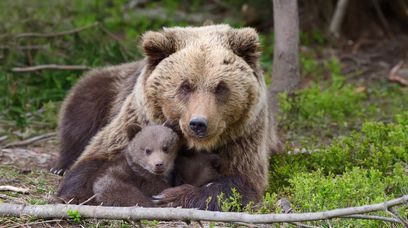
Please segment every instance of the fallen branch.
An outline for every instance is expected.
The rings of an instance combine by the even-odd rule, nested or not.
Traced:
[[[80,32],[87,29],[98,26],[98,24],[97,22],[95,23],[81,27],[66,31],[51,33],[24,33],[16,35],[15,38],[30,38],[34,37],[39,38],[47,38],[60,36],[69,35]]]
[[[81,65],[63,65],[49,64],[47,65],[42,65],[26,67],[17,67],[10,69],[14,72],[33,72],[41,70],[86,70],[91,69],[87,66]]]
[[[56,135],[56,133],[54,132],[50,132],[52,133],[49,133],[37,136],[21,141],[10,143],[4,146],[4,148],[7,148],[21,146],[26,146],[40,141],[55,137]]]
[[[195,209],[173,208],[153,208],[131,207],[106,207],[98,206],[58,204],[52,205],[20,205],[4,203],[0,205],[0,216],[20,216],[27,215],[45,219],[58,218],[68,218],[67,210],[76,210],[81,216],[81,218],[118,219],[143,220],[141,219],[152,220],[171,220],[196,221],[240,222],[245,223],[259,224],[287,222],[296,222],[321,220],[371,212],[387,210],[392,207],[406,203],[408,203],[408,194],[402,197],[381,203],[356,207],[337,209],[323,212],[303,213],[281,214],[254,214],[230,212],[222,212],[204,211]]]
[[[8,137],[7,135],[3,136],[0,136],[0,143],[1,143],[9,138]]]
[[[0,191],[10,191],[22,193],[28,193],[30,189],[26,188],[17,187],[8,185],[3,185],[5,186],[0,186]]]
[[[340,35],[341,25],[343,21],[345,14],[346,9],[348,4],[348,0],[339,0],[337,3],[333,17],[330,23],[329,30],[330,34],[331,32],[337,39]]]
[[[21,50],[32,50],[47,49],[48,47],[48,45],[36,45],[20,46],[10,46],[0,45],[0,49],[7,50],[14,50],[12,49]]]
[[[400,221],[398,219],[386,217],[370,215],[363,215],[358,214],[354,215],[344,216],[344,218],[362,219],[373,220],[378,220],[386,222],[389,222],[400,223]]]
[[[392,68],[389,74],[388,79],[388,80],[392,82],[396,82],[404,86],[408,86],[408,77],[401,74],[399,72],[401,69],[404,63],[405,62],[401,61],[399,63]]]

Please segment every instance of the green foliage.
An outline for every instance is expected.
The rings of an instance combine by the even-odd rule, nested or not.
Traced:
[[[261,65],[265,72],[264,74],[267,85],[269,86],[272,73],[272,61],[273,57],[274,39],[274,35],[273,33],[270,33],[266,34],[262,34],[260,35],[260,39],[262,50],[262,54],[260,58]]]
[[[350,170],[346,170],[342,175],[336,175],[332,174],[326,175],[320,170],[309,173],[296,173],[290,180],[290,190],[292,193],[292,203],[298,206],[299,211],[318,211],[327,210],[344,207],[348,207],[381,202],[392,198],[395,194],[387,194],[391,186],[405,187],[408,187],[408,176],[404,174],[403,169],[401,174],[401,166],[397,166],[395,176],[385,176],[384,173],[374,169],[363,169],[356,167]],[[401,191],[398,192],[395,196],[399,196]]]
[[[74,210],[68,209],[67,213],[69,217],[69,219],[73,221],[74,222],[79,223],[81,220],[81,216],[78,210]]]
[[[339,137],[332,141],[330,145],[323,146],[319,149],[274,156],[271,159],[271,167],[269,192],[288,197],[296,210],[300,212],[322,211],[331,209],[377,203],[403,195],[408,192],[408,176],[406,172],[408,161],[408,111],[395,116],[395,122],[388,123],[367,121],[360,130],[352,133],[348,136]],[[371,221],[335,219],[332,223],[338,226],[378,226],[383,223]]]
[[[155,227],[159,225],[159,221],[157,220],[142,220],[141,223],[146,226],[151,227]]]
[[[48,2],[38,1],[0,1],[0,8],[7,9],[0,12],[0,30],[0,43],[7,49],[0,49],[0,100],[1,118],[14,123],[17,128],[23,129],[34,123],[46,124],[48,128],[56,127],[57,113],[60,104],[67,92],[84,72],[72,71],[46,71],[27,73],[14,73],[9,70],[14,67],[47,64],[76,65],[84,65],[92,67],[112,65],[131,61],[142,58],[138,45],[138,40],[141,34],[150,29],[159,29],[165,26],[186,25],[185,21],[176,23],[172,20],[152,19],[141,16],[134,10],[125,10],[128,1],[99,1],[95,0],[85,1],[76,0],[72,1],[65,0]],[[97,22],[99,25],[74,34],[49,38],[15,38],[15,35],[28,32],[45,33],[53,33],[91,25]],[[168,15],[181,6],[182,1],[163,1],[159,4],[167,10]],[[38,46],[41,48],[27,51],[19,47]],[[191,7],[197,9],[201,1],[195,0]],[[153,7],[157,2],[151,2],[147,7]]]
[[[264,214],[273,213],[278,213],[279,211],[280,210],[276,207],[278,199],[277,194],[275,193],[266,192],[262,202],[262,204],[259,210],[258,209],[258,213]]]
[[[401,166],[397,166],[391,177],[373,168],[369,169],[363,169],[356,167],[350,170],[346,170],[342,175],[336,175],[332,174],[326,175],[320,170],[310,173],[296,173],[290,180],[290,186],[287,190],[291,192],[291,202],[297,206],[296,211],[303,212],[323,211],[332,209],[363,205],[383,202],[402,195],[401,190],[408,191],[408,175],[405,174]],[[337,219],[333,221],[338,226],[377,226],[383,223],[376,221],[365,221]],[[389,190],[393,189],[394,193]]]
[[[271,168],[274,172],[270,174],[270,186],[271,190],[278,189],[288,185],[288,180],[294,173],[320,170],[323,174],[340,174],[355,167],[369,169],[373,167],[377,170],[385,174],[392,173],[398,163],[408,164],[408,127],[407,123],[408,117],[408,111],[402,114],[396,116],[396,123],[368,122],[363,125],[361,131],[353,132],[350,136],[346,136],[337,138],[329,145],[308,153],[302,153],[286,155],[277,155],[271,158]]]
[[[303,45],[309,46],[316,45],[324,45],[328,41],[324,34],[320,31],[313,31],[308,33],[304,32],[301,32],[300,35],[300,43]]]
[[[299,122],[304,124],[307,127],[316,124],[332,122],[338,123],[340,124],[345,122],[351,115],[356,117],[361,116],[360,108],[362,99],[364,95],[355,91],[354,87],[345,83],[345,78],[338,73],[340,71],[335,63],[329,62],[329,64],[332,74],[332,81],[328,86],[322,89],[320,84],[314,83],[307,89],[297,92],[293,99],[287,100],[288,98],[283,96],[282,103],[284,104],[283,111],[286,112],[295,112]],[[290,106],[286,105],[289,103],[293,104]]]
[[[32,205],[44,205],[48,203],[46,200],[42,199],[32,198],[34,199],[32,199],[28,202]]]
[[[242,198],[242,197],[238,191],[234,188],[231,189],[232,195],[228,197],[225,196],[224,192],[217,196],[217,202],[222,211],[225,212],[231,211],[240,212],[243,210],[241,202]]]

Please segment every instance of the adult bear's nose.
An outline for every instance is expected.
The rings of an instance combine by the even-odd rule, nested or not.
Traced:
[[[189,126],[191,130],[192,130],[195,135],[201,138],[206,136],[207,135],[208,121],[206,118],[200,116],[196,116],[190,119]]]

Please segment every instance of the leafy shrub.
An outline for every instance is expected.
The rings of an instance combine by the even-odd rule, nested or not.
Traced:
[[[308,151],[306,153],[275,155],[271,159],[270,190],[274,191],[289,184],[288,179],[295,173],[307,172],[320,170],[324,175],[333,174],[340,174],[355,167],[366,169],[374,168],[380,172],[385,174],[392,173],[396,166],[400,164],[408,164],[408,112],[404,113],[396,116],[396,122],[385,124],[381,122],[367,122],[363,124],[361,131],[357,131],[348,136],[336,138],[329,146],[324,146],[320,149]]]
[[[338,208],[377,203],[407,194],[408,190],[408,177],[406,169],[408,165],[408,111],[395,116],[395,122],[390,123],[376,122],[365,122],[360,131],[356,131],[347,136],[336,138],[330,145],[322,147],[316,150],[306,150],[293,154],[278,155],[271,158],[271,171],[269,177],[269,193],[274,193],[281,197],[288,197],[294,209],[299,212],[307,212],[328,210]],[[377,227],[384,224],[378,221],[335,219],[331,223],[336,226],[343,227],[349,226],[356,227]],[[403,216],[407,216],[407,212],[402,210]],[[382,212],[378,212],[379,215],[387,215]],[[319,226],[323,222],[316,222]]]
[[[333,126],[345,128],[357,118],[361,117],[364,110],[362,106],[363,98],[365,97],[364,93],[357,92],[355,87],[345,82],[345,78],[341,73],[341,66],[338,60],[334,58],[327,60],[320,64],[315,60],[301,55],[301,60],[303,73],[310,74],[322,74],[323,69],[329,71],[331,75],[331,79],[328,84],[314,82],[308,87],[295,93],[292,97],[285,94],[280,94],[279,97],[281,112],[280,119],[283,126],[288,129],[312,129],[316,131],[321,131],[326,133],[325,129],[329,126]],[[336,129],[331,129],[326,134],[333,134]]]
[[[408,175],[405,174],[401,166],[396,166],[394,170],[393,175],[389,176],[373,168],[369,169],[363,169],[356,167],[346,171],[341,175],[336,175],[332,174],[326,175],[320,170],[310,173],[297,173],[289,180],[290,186],[287,190],[291,192],[291,201],[296,208],[296,211],[303,212],[314,212],[354,206],[359,206],[367,204],[379,203],[401,195],[403,191],[408,191]],[[377,226],[383,223],[376,221],[360,221],[356,220],[334,219],[336,226],[360,226],[364,224],[364,226]],[[388,190],[394,188],[394,193]]]

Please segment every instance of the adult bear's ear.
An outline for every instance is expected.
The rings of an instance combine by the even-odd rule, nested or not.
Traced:
[[[229,44],[234,53],[244,59],[253,69],[257,69],[259,66],[259,62],[258,64],[260,54],[259,50],[260,48],[259,37],[255,29],[251,28],[244,28],[240,29],[233,29],[229,32],[228,37]]]
[[[171,33],[167,32],[157,32],[149,31],[144,34],[142,38],[142,46],[147,57],[149,65],[154,67],[161,61],[165,58],[172,54],[176,51],[176,46],[174,38]]]

